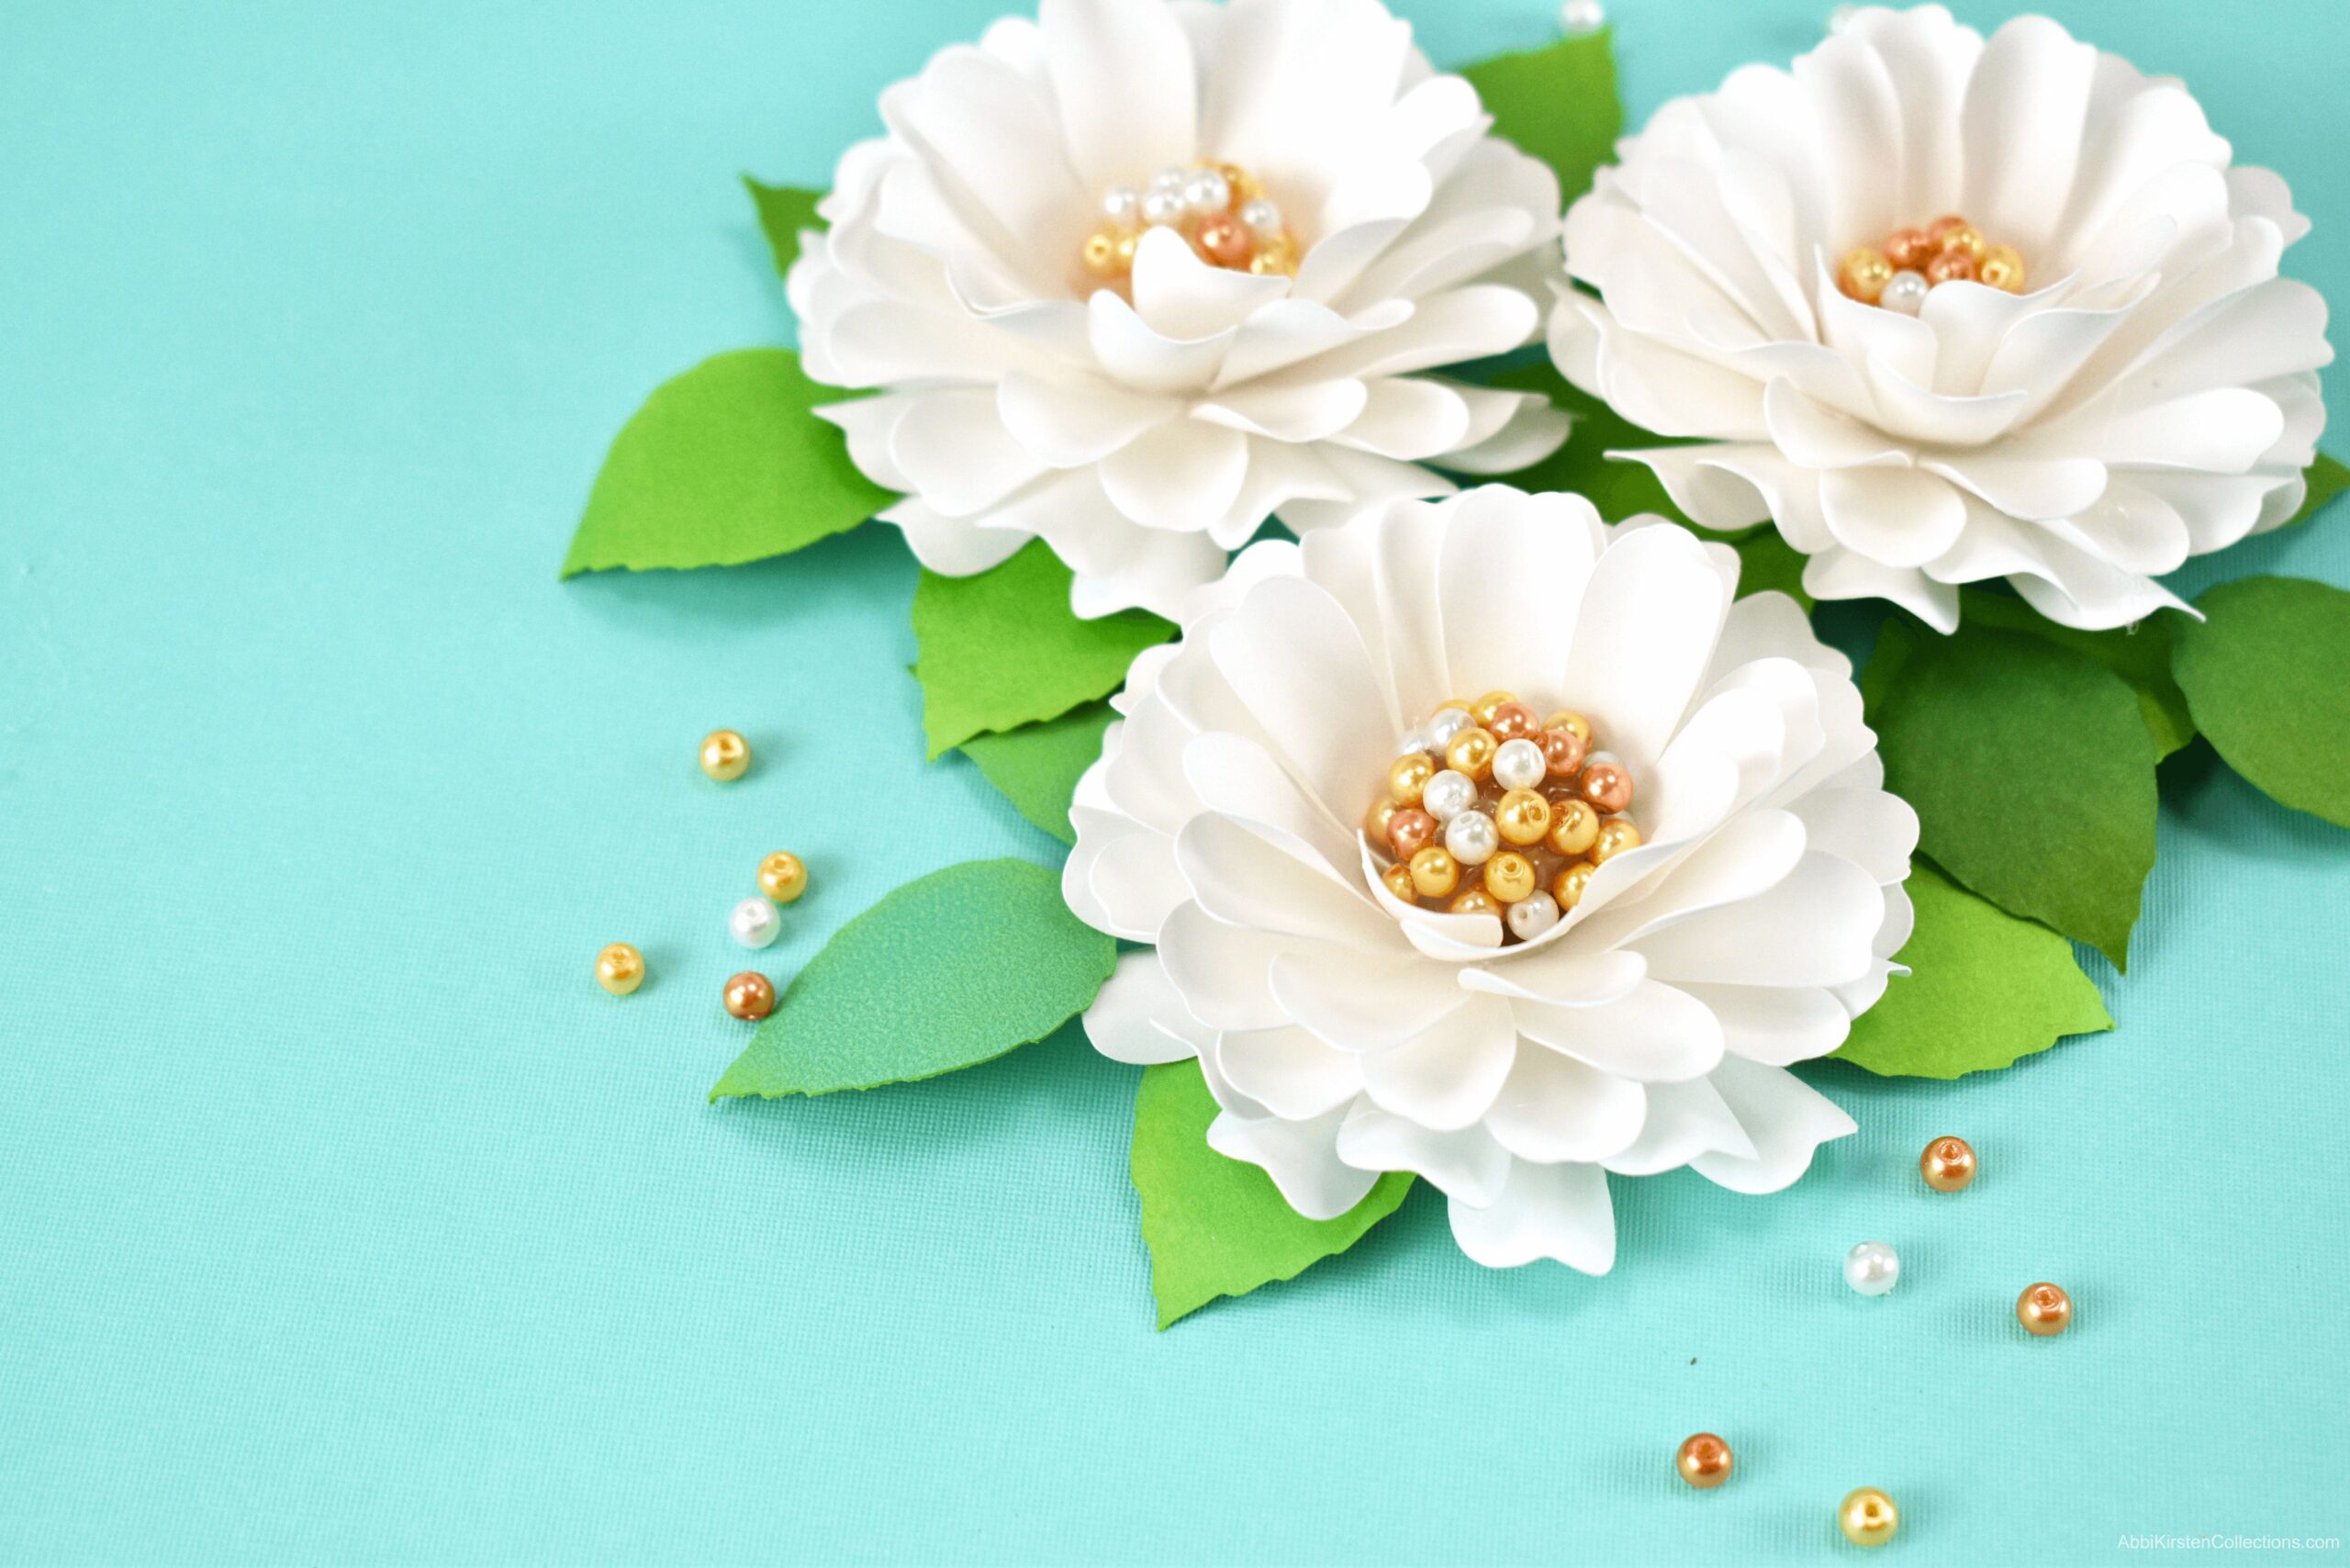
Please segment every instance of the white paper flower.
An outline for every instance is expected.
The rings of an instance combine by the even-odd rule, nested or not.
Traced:
[[[1043,0],[1039,20],[1000,20],[976,46],[949,47],[880,99],[888,135],[850,148],[820,209],[831,230],[810,242],[788,280],[807,373],[822,383],[884,393],[821,411],[846,431],[853,458],[872,479],[909,497],[888,512],[926,566],[949,576],[979,572],[1039,535],[1074,569],[1073,610],[1089,617],[1136,605],[1173,615],[1188,589],[1214,579],[1274,509],[1301,532],[1383,499],[1448,494],[1455,487],[1423,462],[1476,474],[1522,467],[1562,440],[1566,420],[1543,400],[1417,374],[1518,346],[1537,337],[1561,202],[1549,168],[1494,138],[1467,81],[1433,73],[1403,23],[1373,0],[1235,0],[1228,6],[1142,0]],[[1217,200],[1231,207],[1230,261],[1214,265],[1188,240]],[[1132,256],[1090,272],[1088,240],[1123,226]],[[1165,205],[1169,224],[1146,225],[1145,204]],[[1164,197],[1150,182],[1176,171]]]
[[[1772,592],[1733,601],[1736,555],[1652,518],[1607,530],[1583,498],[1488,487],[1440,503],[1398,503],[1304,540],[1252,545],[1224,582],[1195,595],[1180,640],[1136,661],[1101,757],[1078,786],[1064,894],[1089,924],[1137,942],[1085,1019],[1098,1049],[1131,1063],[1198,1058],[1222,1110],[1207,1137],[1219,1151],[1262,1166],[1299,1213],[1322,1219],[1350,1208],[1384,1170],[1416,1170],[1449,1194],[1455,1238],[1473,1259],[1498,1267],[1549,1257],[1593,1273],[1612,1266],[1615,1227],[1605,1172],[1642,1176],[1687,1164],[1734,1191],[1774,1192],[1804,1172],[1818,1143],[1854,1130],[1846,1114],[1784,1069],[1833,1049],[1880,993],[1911,922],[1903,883],[1918,829],[1912,811],[1889,794],[1846,659],[1820,644],[1793,600]],[[1600,864],[1571,912],[1531,939],[1508,943],[1493,914],[1431,913],[1393,896],[1360,822],[1400,746],[1446,700],[1497,686],[1580,712],[1640,786],[1630,810],[1647,841]]]
[[[2331,360],[2321,297],[2277,275],[2280,252],[2308,228],[2273,172],[2237,166],[2187,89],[2075,39],[2046,17],[2019,17],[1986,39],[1930,7],[1865,11],[1788,70],[1744,67],[1712,94],[1667,104],[1568,215],[1567,264],[1601,296],[1564,295],[1550,322],[1551,351],[1565,375],[1650,430],[1716,443],[1640,454],[1692,518],[1719,527],[1772,520],[1790,544],[1809,555],[1803,584],[1817,598],[1886,597],[1947,632],[1958,623],[1958,584],[2005,576],[2045,616],[2071,626],[2106,629],[2180,602],[2151,579],[2293,514],[2324,418],[2314,369]],[[1994,273],[2009,285],[1905,279],[1872,305],[1839,287],[1843,258],[1947,214],[2015,253]]]

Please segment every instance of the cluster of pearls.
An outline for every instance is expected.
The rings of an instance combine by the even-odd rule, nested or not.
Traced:
[[[1946,215],[1926,227],[1896,230],[1881,247],[1861,246],[1847,252],[1840,265],[1838,281],[1841,291],[1855,300],[1915,316],[1920,311],[1930,287],[1946,282],[1973,281],[2016,295],[2024,291],[2025,273],[2020,256],[2010,245],[1988,243],[1981,231],[1961,215]]]
[[[1154,175],[1146,186],[1121,185],[1105,191],[1102,203],[1102,223],[1082,242],[1081,258],[1089,276],[1115,283],[1128,276],[1141,236],[1150,227],[1167,227],[1180,231],[1202,258],[1214,266],[1259,274],[1295,274],[1298,249],[1281,211],[1254,177],[1234,164],[1203,164],[1189,168],[1170,167]]]
[[[1489,913],[1503,921],[1505,941],[1537,938],[1576,906],[1598,865],[1642,842],[1626,811],[1633,794],[1632,776],[1613,756],[1593,750],[1593,728],[1582,714],[1560,710],[1543,720],[1508,691],[1494,690],[1474,700],[1450,700],[1404,737],[1382,794],[1371,804],[1362,824],[1372,844],[1393,857],[1381,875],[1393,896],[1422,908],[1455,913]]]

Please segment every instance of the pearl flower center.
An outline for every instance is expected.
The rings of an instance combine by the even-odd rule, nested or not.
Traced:
[[[1120,184],[1102,193],[1100,224],[1082,243],[1080,258],[1088,279],[1124,290],[1137,246],[1147,229],[1166,226],[1181,234],[1203,260],[1214,266],[1259,274],[1295,275],[1299,248],[1281,211],[1253,175],[1231,162],[1163,168],[1144,185]]]
[[[1945,283],[1971,280],[2014,295],[2023,292],[2026,273],[2020,254],[2011,245],[1988,243],[1981,231],[1963,216],[1948,214],[1926,227],[1896,229],[1880,246],[1858,246],[1846,253],[1839,266],[1838,284],[1842,294],[1859,301],[1914,316],[1921,310],[1930,289]]]
[[[1563,709],[1542,718],[1509,691],[1494,690],[1473,701],[1449,701],[1403,737],[1383,790],[1367,810],[1362,826],[1382,865],[1381,878],[1393,896],[1415,907],[1458,914],[1490,914],[1502,923],[1505,944],[1539,937],[1577,905],[1598,865],[1642,842],[1628,811],[1634,792],[1631,773],[1612,755],[1593,749],[1596,737],[1584,716]]]

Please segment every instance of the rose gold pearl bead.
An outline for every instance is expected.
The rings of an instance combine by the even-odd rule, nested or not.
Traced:
[[[1963,215],[1950,214],[1937,218],[1926,227],[1925,232],[1928,239],[1938,246],[1942,245],[1953,231],[1971,227],[1968,221]]]
[[[1489,776],[1494,755],[1499,744],[1488,730],[1473,724],[1460,730],[1447,745],[1446,765],[1473,780],[1482,781]]]
[[[1390,821],[1387,836],[1390,847],[1398,857],[1408,860],[1434,840],[1438,828],[1435,819],[1426,812],[1416,807],[1407,807],[1398,811]]]
[[[1390,797],[1401,806],[1416,805],[1428,780],[1438,771],[1435,763],[1425,754],[1415,753],[1397,758],[1390,767],[1388,788]]]
[[[1503,908],[1496,900],[1483,888],[1475,888],[1461,893],[1452,901],[1449,907],[1449,913],[1456,914],[1481,913],[1500,917]]]
[[[1388,866],[1381,874],[1383,883],[1393,895],[1406,902],[1414,902],[1417,897],[1417,891],[1411,868],[1405,864],[1399,863]]]
[[[1579,903],[1597,867],[1589,861],[1579,861],[1564,868],[1557,873],[1552,881],[1551,891],[1562,913],[1572,909]]]
[[[1601,826],[1598,812],[1587,801],[1579,798],[1561,801],[1553,805],[1551,823],[1547,837],[1550,849],[1567,858],[1579,857],[1591,849]]]
[[[1503,904],[1514,903],[1530,895],[1539,883],[1532,863],[1524,855],[1513,850],[1503,850],[1488,858],[1483,867],[1485,890]]]
[[[1886,257],[1895,269],[1921,269],[1939,252],[1939,244],[1924,230],[1913,228],[1897,229],[1888,239],[1883,248]]]
[[[1614,813],[1624,812],[1631,801],[1633,790],[1630,775],[1622,767],[1610,763],[1597,763],[1585,767],[1581,777],[1580,787],[1582,794],[1602,812]]]
[[[1248,230],[1234,217],[1219,214],[1208,218],[1200,224],[1194,240],[1198,249],[1208,260],[1221,266],[1238,268],[1246,265],[1253,251],[1253,244]]]
[[[1593,729],[1586,717],[1572,711],[1561,710],[1552,712],[1542,721],[1544,731],[1567,730],[1589,750],[1593,738]]]
[[[2065,1292],[2052,1282],[2042,1282],[2028,1286],[2018,1298],[2016,1312],[2020,1322],[2031,1335],[2044,1337],[2060,1334],[2068,1327],[2073,1316],[2073,1304]]]
[[[1947,251],[1937,255],[1928,263],[1924,272],[1930,286],[1957,281],[1975,281],[1977,275],[1975,259],[1962,252]]]
[[[744,971],[731,978],[726,984],[723,994],[724,1009],[734,1018],[749,1021],[763,1020],[772,1013],[776,1002],[776,994],[771,981],[764,975],[755,971]]]
[[[1496,706],[1491,720],[1485,725],[1499,741],[1533,738],[1540,733],[1540,726],[1533,711],[1522,702],[1511,701]]]
[[[1594,862],[1603,864],[1618,854],[1639,846],[1642,840],[1637,826],[1627,818],[1610,818],[1602,823],[1595,838],[1590,853]]]
[[[1553,728],[1543,730],[1539,739],[1544,756],[1548,776],[1552,778],[1571,777],[1579,770],[1589,751],[1586,743],[1571,730]]]
[[[1506,843],[1523,847],[1540,842],[1549,831],[1552,813],[1550,804],[1542,796],[1530,790],[1511,790],[1503,796],[1495,810],[1495,823],[1500,835]]]
[[[1430,846],[1420,850],[1410,858],[1409,867],[1416,890],[1421,897],[1434,899],[1450,898],[1460,884],[1460,867],[1458,861],[1441,846]]]
[[[1948,1136],[1936,1138],[1928,1144],[1920,1156],[1919,1167],[1922,1177],[1930,1188],[1939,1193],[1955,1193],[1966,1187],[1977,1175],[1977,1158],[1971,1146],[1962,1138]]]
[[[1716,1434],[1701,1432],[1685,1439],[1676,1453],[1676,1469],[1682,1479],[1691,1486],[1701,1489],[1710,1489],[1719,1485],[1730,1476],[1734,1462],[1730,1447]]]
[[[1404,808],[1391,795],[1382,795],[1371,802],[1362,820],[1363,830],[1376,845],[1388,843],[1389,827],[1394,815]]]

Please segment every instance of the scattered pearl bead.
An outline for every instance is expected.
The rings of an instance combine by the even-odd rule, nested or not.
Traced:
[[[1112,225],[1124,229],[1135,228],[1140,221],[1143,192],[1132,185],[1113,185],[1104,193],[1102,208],[1104,217]]]
[[[1889,1245],[1876,1241],[1864,1241],[1853,1247],[1847,1255],[1842,1265],[1844,1278],[1852,1289],[1865,1296],[1883,1296],[1894,1288],[1899,1277],[1900,1266],[1897,1253]]]
[[[722,995],[725,1011],[733,1017],[746,1021],[761,1021],[773,1012],[776,1002],[776,994],[772,983],[765,975],[753,971],[744,971],[731,978],[726,984]]]
[[[2037,1337],[2048,1337],[2061,1333],[2070,1325],[2074,1307],[2067,1294],[2054,1283],[2041,1282],[2027,1287],[2018,1298],[2016,1311],[2019,1320],[2029,1332]]]
[[[1719,1485],[1729,1477],[1735,1462],[1729,1446],[1717,1435],[1701,1431],[1686,1439],[1676,1452],[1675,1468],[1682,1479],[1691,1486],[1701,1489],[1710,1489]]]
[[[1500,848],[1499,834],[1494,820],[1481,812],[1464,811],[1452,817],[1445,826],[1444,847],[1458,863],[1469,866],[1481,865]]]
[[[767,856],[760,863],[756,876],[759,887],[766,895],[778,904],[793,902],[805,892],[807,884],[807,871],[803,862],[790,852],[778,851]]]
[[[699,765],[706,775],[716,781],[730,782],[738,779],[746,772],[751,761],[751,751],[744,737],[731,729],[711,732],[700,744]]]
[[[1946,1136],[1930,1141],[1920,1155],[1919,1165],[1921,1176],[1931,1189],[1940,1193],[1956,1193],[1970,1184],[1977,1173],[1977,1157],[1970,1145],[1964,1139]]]
[[[600,950],[596,966],[598,984],[615,996],[627,996],[639,988],[644,977],[644,965],[641,954],[630,944],[616,941]]]
[[[1898,1527],[1899,1511],[1888,1495],[1874,1487],[1862,1487],[1850,1492],[1840,1505],[1838,1515],[1839,1529],[1852,1543],[1866,1548],[1877,1547],[1892,1540]]]
[[[1879,306],[1909,316],[1916,316],[1922,310],[1930,285],[1920,272],[1905,268],[1894,273],[1885,285],[1877,301]]]
[[[1238,209],[1237,216],[1242,224],[1259,240],[1271,240],[1284,232],[1285,220],[1278,206],[1268,198],[1259,198],[1246,203]]]
[[[1473,722],[1464,709],[1448,707],[1438,711],[1421,728],[1438,749],[1447,745],[1454,736]]]
[[[1423,788],[1420,807],[1439,823],[1447,823],[1475,805],[1478,796],[1477,785],[1466,776],[1453,769],[1446,768],[1433,776]]]
[[[1558,904],[1550,893],[1538,890],[1507,906],[1505,917],[1510,931],[1522,941],[1529,941],[1548,931],[1562,917]]]
[[[729,916],[729,932],[738,944],[747,948],[763,948],[774,943],[781,929],[780,914],[775,905],[765,897],[755,895],[739,902]]]
[[[1221,173],[1212,169],[1203,169],[1193,172],[1186,178],[1181,187],[1185,207],[1193,214],[1203,216],[1224,212],[1231,205],[1232,192],[1230,184]]]
[[[1181,189],[1164,190],[1154,186],[1143,198],[1141,210],[1144,222],[1152,227],[1172,226],[1180,222],[1186,211]]]
[[[1601,0],[1565,0],[1560,14],[1560,24],[1563,31],[1572,36],[1580,36],[1597,31],[1606,25],[1606,13]]]
[[[1495,752],[1492,765],[1493,778],[1505,790],[1530,789],[1541,782],[1548,770],[1548,764],[1541,747],[1533,741],[1522,738],[1505,741]]]

